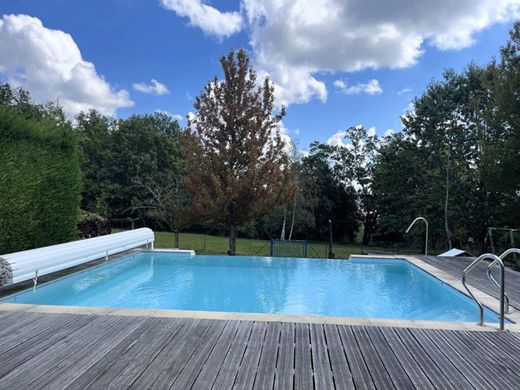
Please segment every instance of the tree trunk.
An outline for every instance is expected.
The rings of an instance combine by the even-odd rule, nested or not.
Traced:
[[[363,222],[363,230],[362,245],[368,245],[370,240],[371,233],[371,229],[370,224],[371,226],[370,220],[370,216],[368,212],[367,213]]]
[[[236,245],[237,233],[235,225],[230,228],[229,244],[228,255],[233,256],[235,255],[236,251]]]
[[[282,229],[280,237],[280,239],[284,241],[285,239],[285,233],[286,223],[287,207],[288,206],[284,205],[284,215],[283,220]]]
[[[366,215],[363,222],[363,226],[364,230],[363,231],[362,244],[364,245],[368,245],[370,241],[372,235],[374,231],[375,226],[377,219],[377,212],[372,212],[368,211]]]
[[[362,245],[367,246],[369,242],[369,235],[366,229],[367,228],[366,224],[364,224],[364,228],[362,240]]]
[[[179,241],[180,233],[178,228],[176,228],[175,231],[175,236],[174,241],[175,239],[174,245],[175,249],[179,249]]]
[[[291,221],[291,225],[288,239],[291,240],[294,226],[295,219],[296,201],[296,197],[295,195],[293,203],[293,207]]]
[[[448,249],[452,249],[452,238],[451,233],[449,228],[448,215],[449,190],[449,180],[450,158],[450,152],[448,152],[447,162],[446,169],[446,187],[445,198],[444,211],[445,229],[448,246]]]

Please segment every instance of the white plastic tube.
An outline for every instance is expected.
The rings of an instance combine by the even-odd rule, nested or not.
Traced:
[[[145,245],[153,247],[154,239],[154,232],[147,227],[133,230],[56,245],[7,254],[0,256],[0,287],[32,279],[36,277],[52,273],[84,263]]]

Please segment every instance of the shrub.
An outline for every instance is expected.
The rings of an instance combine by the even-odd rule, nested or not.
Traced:
[[[0,107],[0,253],[17,251],[69,241],[76,237],[76,225],[79,208],[81,180],[77,149],[77,139],[70,126],[66,123],[58,124],[49,120],[26,119],[13,107]]]
[[[80,238],[87,238],[109,234],[111,233],[111,228],[110,221],[104,218],[97,214],[84,211],[81,212],[77,228]]]

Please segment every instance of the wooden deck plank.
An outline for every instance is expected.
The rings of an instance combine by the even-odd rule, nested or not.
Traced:
[[[520,339],[514,336],[516,333],[503,332],[499,333],[491,332],[487,333],[477,332],[464,332],[469,337],[474,338],[488,345],[490,352],[495,352],[500,358],[500,360],[514,362],[514,365],[518,364],[518,359],[517,355],[520,350]]]
[[[512,356],[508,350],[509,345],[503,344],[502,345],[501,340],[493,340],[487,337],[481,337],[482,335],[476,331],[474,336],[471,332],[462,332],[461,339],[467,345],[471,348],[476,348],[473,346],[477,345],[479,346],[475,350],[477,353],[483,349],[484,349],[487,355],[492,359],[492,363],[499,365],[508,371],[508,376],[517,377],[517,379],[520,383],[520,376],[517,372],[516,367],[518,363],[517,359]]]
[[[28,334],[28,339],[23,336],[18,338],[18,345],[13,347],[12,344],[6,345],[6,350],[4,350],[4,345],[0,341],[0,348],[2,352],[0,355],[3,363],[0,367],[0,377],[4,376],[11,370],[18,367],[24,362],[32,358],[37,355],[46,351],[48,347],[52,346],[61,340],[71,336],[77,330],[91,322],[91,318],[84,316],[79,317],[74,316],[72,320],[63,324],[59,319],[41,333],[34,339],[30,337],[33,334]]]
[[[109,363],[112,362],[120,355],[121,351],[127,349],[132,345],[145,333],[147,328],[157,322],[157,318],[142,318],[142,322],[129,322],[128,327],[118,326],[117,337],[107,337],[83,349],[79,355],[70,356],[59,365],[52,374],[46,376],[44,381],[39,381],[37,385],[45,389],[60,388],[64,388],[69,385],[97,363],[108,355],[108,360],[105,360],[104,365],[110,367]]]
[[[391,328],[380,327],[382,328],[372,328],[379,332],[385,339],[392,351],[396,356],[406,372],[408,376],[416,388],[421,389],[428,389],[434,387],[434,385],[428,378],[425,372],[421,369],[421,365],[403,343],[399,337],[395,334]]]
[[[191,369],[200,371],[201,367],[198,363],[201,355],[196,353],[199,349],[206,351],[210,351],[212,347],[217,340],[226,324],[226,321],[216,321],[214,322],[203,320],[199,328],[190,333],[186,341],[181,348],[178,348],[174,358],[172,358],[166,355],[160,356],[169,360],[166,370],[161,374],[154,383],[149,385],[155,388],[170,388],[170,387],[194,355],[194,365]],[[141,385],[138,386],[134,384],[131,388],[138,389],[143,389]],[[181,389],[186,387],[175,387]]]
[[[9,328],[17,324],[21,324],[24,319],[33,316],[34,313],[24,312],[3,312],[8,314],[0,317],[0,335],[4,335],[10,332]]]
[[[218,390],[231,388],[234,382],[250,338],[254,329],[258,332],[258,327],[253,327],[254,323],[252,322],[246,321],[241,323],[232,345],[223,359],[223,363],[213,384],[212,389]]]
[[[104,333],[87,339],[88,343],[78,343],[77,347],[65,355],[57,365],[56,363],[58,359],[54,358],[54,364],[50,370],[42,377],[37,380],[37,386],[40,388],[62,388],[71,382],[84,371],[84,367],[88,368],[117,345],[130,334],[140,327],[147,319],[142,317],[138,319],[123,317]],[[60,357],[65,354],[58,352]]]
[[[242,324],[240,321],[231,321],[230,326],[226,327],[214,348],[209,355],[207,360],[193,384],[192,388],[197,389],[210,389],[213,385],[224,362],[224,358],[228,353],[233,344],[235,339]]]
[[[196,326],[199,322],[183,319],[176,319],[174,324],[166,329],[164,333],[158,332],[157,337],[141,349],[137,351],[125,353],[121,360],[121,366],[117,365],[112,369],[108,370],[90,384],[87,388],[97,389],[101,388],[116,389],[127,388],[131,386],[136,380],[142,376],[145,371],[160,353],[169,345],[173,345],[182,340],[189,333],[190,329]],[[147,379],[153,382],[156,377],[150,373]]]
[[[22,314],[18,316],[15,320],[7,318],[3,324],[0,329],[0,339],[11,334],[16,331],[32,324],[41,318],[37,313],[19,313]]]
[[[232,388],[241,389],[251,389],[253,386],[256,378],[257,368],[267,330],[269,323],[255,322],[253,331],[252,331],[241,363]]]
[[[420,332],[415,339],[408,329],[390,328],[387,330],[396,335],[417,362],[435,388],[439,389],[461,388],[465,389],[474,387],[468,381],[446,357],[429,338],[419,339],[422,335]]]
[[[481,373],[489,382],[493,382],[501,386],[502,389],[518,389],[518,375],[515,379],[515,374],[506,367],[498,362],[491,356],[488,348],[482,348],[481,343],[476,343],[471,339],[464,336],[462,332],[458,331],[444,332],[432,331],[431,334],[434,334],[441,338],[445,338],[447,342],[457,350],[461,356],[478,366],[483,368]]]
[[[352,329],[362,355],[363,355],[366,365],[375,384],[377,389],[396,389],[395,385],[392,380],[373,345],[362,327],[353,327]]]
[[[502,366],[496,364],[489,354],[489,351],[482,349],[475,343],[470,347],[470,340],[465,340],[463,341],[457,337],[458,332],[457,331],[438,333],[436,330],[429,333],[433,337],[444,338],[451,347],[458,352],[461,357],[470,362],[475,366],[483,368],[479,372],[489,383],[493,383],[493,387],[497,385],[502,389],[517,389],[518,387],[516,382],[517,381],[507,375],[507,370]]]
[[[296,323],[295,326],[295,377],[294,379],[295,389],[313,389],[314,386],[312,370],[313,370],[311,358],[310,334],[308,325]]]
[[[274,385],[274,389],[277,390],[293,389],[294,379],[294,367],[295,347],[294,343],[295,335],[295,327],[293,323],[280,323],[281,331],[279,345],[279,353],[277,361],[275,382]]]
[[[170,381],[176,377],[193,352],[203,340],[205,335],[211,330],[210,320],[200,320],[193,326],[186,328],[187,333],[181,338],[176,338],[177,342],[171,342],[155,356],[154,360],[149,364],[141,375],[131,384],[130,388],[136,389],[151,388],[166,388]],[[122,386],[114,387],[112,383],[110,388],[117,388]],[[219,321],[218,325],[222,324]]]
[[[350,369],[350,365],[346,358],[343,348],[338,330],[336,325],[329,325],[325,324],[324,328],[330,359],[335,387],[338,389],[355,389],[353,378]]]
[[[352,328],[347,326],[338,326],[338,328],[344,351],[350,367],[356,389],[375,389],[376,387],[364,359],[362,351],[360,349],[353,332]]]
[[[0,356],[2,363],[0,366],[0,378],[4,377],[14,369],[15,369],[34,357],[46,351],[50,347],[66,338],[76,334],[75,332],[87,325],[92,319],[86,316],[74,316],[73,319],[62,324],[58,322],[58,326],[49,326],[44,332],[33,338],[27,338],[21,337],[17,346],[11,348]]]
[[[1,337],[0,352],[0,356],[11,349],[20,345],[20,337],[26,340],[23,342],[30,342],[33,338],[37,337],[46,332],[48,328],[57,329],[66,324],[76,320],[76,318],[72,316],[62,315],[52,315],[41,318],[25,326],[20,327],[7,335]]]
[[[322,324],[310,324],[311,347],[312,351],[312,358],[314,378],[314,384],[316,389],[334,389],[334,384],[330,360],[328,354],[328,350],[324,330]]]
[[[0,310],[0,319],[4,318],[11,317],[11,314],[15,312],[7,310]]]
[[[25,388],[30,387],[31,383],[38,381],[49,372],[53,371],[61,362],[69,357],[69,354],[75,354],[82,353],[83,349],[105,337],[115,336],[119,328],[115,325],[123,319],[119,317],[102,318],[98,317],[93,321],[82,327],[82,337],[74,337],[74,334],[70,334],[56,343],[14,369],[3,378],[3,384],[7,387]]]
[[[175,378],[170,380],[168,388],[187,389],[192,387],[193,383],[197,378],[205,364],[208,358],[223,334],[224,334],[224,338],[227,338],[227,334],[235,334],[235,323],[228,321],[220,321],[219,327],[214,327],[209,337],[204,338],[188,360]],[[171,374],[175,374],[174,370]]]
[[[270,323],[267,330],[265,339],[257,369],[257,373],[253,388],[254,389],[272,389],[274,385],[278,352],[278,344],[280,336],[280,323]]]
[[[374,349],[381,360],[389,376],[397,389],[414,389],[415,387],[411,380],[393,351],[377,328],[373,327],[365,327],[360,331],[364,333],[372,343]]]
[[[117,374],[120,373],[129,367],[134,359],[142,354],[144,350],[165,334],[171,327],[176,325],[178,321],[173,321],[168,319],[154,318],[150,318],[149,320],[140,325],[137,329],[124,339],[115,347],[89,367],[83,367],[83,371],[72,381],[65,386],[70,389],[87,389],[93,382],[97,383],[93,387],[106,387],[115,376],[109,373]]]
[[[488,382],[486,378],[476,369],[472,363],[458,353],[446,339],[438,337],[432,330],[424,332],[420,329],[410,329],[409,333],[416,336],[419,341],[424,345],[427,352],[434,348],[434,344],[442,354],[435,362],[447,368],[442,370],[450,382],[454,382],[454,386],[468,381],[475,389],[490,389],[495,388],[498,390],[497,386],[493,386],[493,382]]]

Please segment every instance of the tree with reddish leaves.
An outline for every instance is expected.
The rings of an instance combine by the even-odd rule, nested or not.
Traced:
[[[206,85],[200,96],[196,98],[194,105],[195,115],[188,119],[188,127],[185,151],[188,173],[185,184],[192,197],[191,211],[208,223],[216,224],[229,232],[229,254],[233,256],[236,252],[237,229],[264,215],[275,207],[290,199],[294,192],[294,181],[291,173],[286,145],[280,134],[280,122],[285,115],[284,107],[276,112],[274,102],[274,87],[267,77],[259,87],[256,73],[250,64],[248,56],[244,50],[231,51],[220,60],[224,75],[223,81],[215,78]]]

